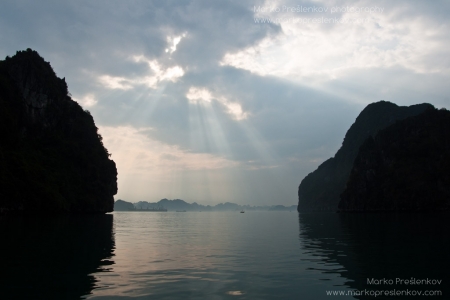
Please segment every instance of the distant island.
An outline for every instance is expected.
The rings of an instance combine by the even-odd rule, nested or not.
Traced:
[[[92,116],[71,98],[65,78],[58,78],[50,65],[35,51],[28,49],[24,51],[18,51],[15,55],[0,62],[0,214],[9,213],[105,213],[113,210],[114,196],[117,191],[117,172],[116,167],[103,143]]]
[[[450,178],[447,174],[450,170],[450,113],[445,110],[437,110],[430,104],[422,104],[404,107],[385,101],[381,101],[369,105],[362,111],[346,134],[342,146],[333,158],[328,159],[315,170],[304,178],[298,189],[298,212],[321,211],[421,211],[450,210]]]
[[[186,201],[179,199],[170,200],[166,199],[162,199],[157,202],[153,202],[142,201],[135,203],[127,202],[120,199],[115,202],[114,209],[116,211],[145,211],[149,209],[157,210],[159,208],[163,208],[169,211],[180,211],[178,212],[189,211],[295,211],[297,206],[296,205],[288,206],[279,205],[267,206],[259,206],[241,205],[234,203],[227,202],[218,204],[214,206],[197,204],[196,202],[192,203],[187,203]]]

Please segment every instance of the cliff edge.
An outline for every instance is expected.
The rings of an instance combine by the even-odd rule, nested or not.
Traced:
[[[103,143],[93,119],[88,111],[84,111],[80,105],[71,99],[65,80],[57,77],[51,66],[35,51],[28,49],[24,51],[18,51],[15,55],[0,62],[0,212],[82,212],[103,213],[112,211],[114,203],[113,195],[117,194],[117,172],[116,167]]]

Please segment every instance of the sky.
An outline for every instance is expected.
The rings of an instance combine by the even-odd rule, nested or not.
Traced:
[[[402,0],[390,1],[258,1],[131,1],[41,1],[3,0],[0,4],[0,59],[14,55],[16,51],[32,48],[51,64],[57,75],[65,78],[73,99],[92,114],[105,144],[118,168],[118,193],[114,198],[132,202],[179,198],[189,202],[212,205],[223,202],[256,205],[293,205],[298,203],[297,188],[302,179],[338,150],[348,129],[365,105],[382,100],[408,106],[426,102],[438,107],[450,108],[450,21],[450,2]]]

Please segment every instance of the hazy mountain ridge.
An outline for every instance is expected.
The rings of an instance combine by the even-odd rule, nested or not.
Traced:
[[[378,133],[374,138],[370,137],[363,143],[354,164],[345,190],[342,194],[339,206],[339,211],[448,211],[450,207],[450,112],[445,110],[429,109],[422,114],[399,121]]]
[[[128,202],[118,199],[120,200],[115,201],[114,204],[114,211],[132,211],[136,209],[133,203]]]
[[[227,202],[225,203],[220,203],[214,206],[206,205],[202,205],[195,202],[193,203],[188,203],[183,200],[179,199],[170,200],[166,199],[162,199],[158,202],[154,202],[140,201],[136,203],[127,202],[119,199],[115,203],[115,210],[120,211],[126,210],[131,211],[135,209],[142,209],[162,207],[168,209],[168,211],[215,211],[242,211],[240,210],[249,211],[292,211],[296,209],[296,205],[288,206],[279,205],[265,206],[259,206],[241,205],[234,203]],[[130,208],[133,204],[134,209]]]
[[[50,64],[35,51],[28,49],[24,51],[18,51],[15,55],[0,62],[0,212],[112,212],[114,201],[113,196],[117,191],[117,170],[114,162],[110,159],[90,113],[83,110],[79,104],[71,99],[65,80],[57,77]]]
[[[341,147],[337,152],[335,156],[327,160],[323,163],[313,172],[307,175],[302,181],[299,187],[298,192],[299,201],[297,209],[299,212],[314,211],[336,211],[340,200],[340,195],[344,190],[349,177],[355,159],[358,153],[359,148],[368,137],[373,136],[380,130],[385,128],[393,124],[398,120],[417,115],[429,108],[433,108],[432,104],[421,104],[404,107],[385,101],[381,101],[375,103],[369,104],[359,115],[346,134]]]

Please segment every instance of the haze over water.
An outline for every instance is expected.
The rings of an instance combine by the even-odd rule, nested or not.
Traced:
[[[275,299],[330,299],[326,291],[389,290],[439,290],[447,296],[449,291],[449,222],[442,214],[412,215],[299,214],[294,212],[196,212],[176,213],[117,212],[98,218],[83,216],[61,217],[39,220],[4,218],[0,220],[0,229],[6,245],[2,247],[2,274],[1,289],[5,299],[29,298],[40,299]],[[367,285],[367,278],[406,279],[429,279],[442,280],[441,285]],[[362,299],[368,297],[344,297]]]

